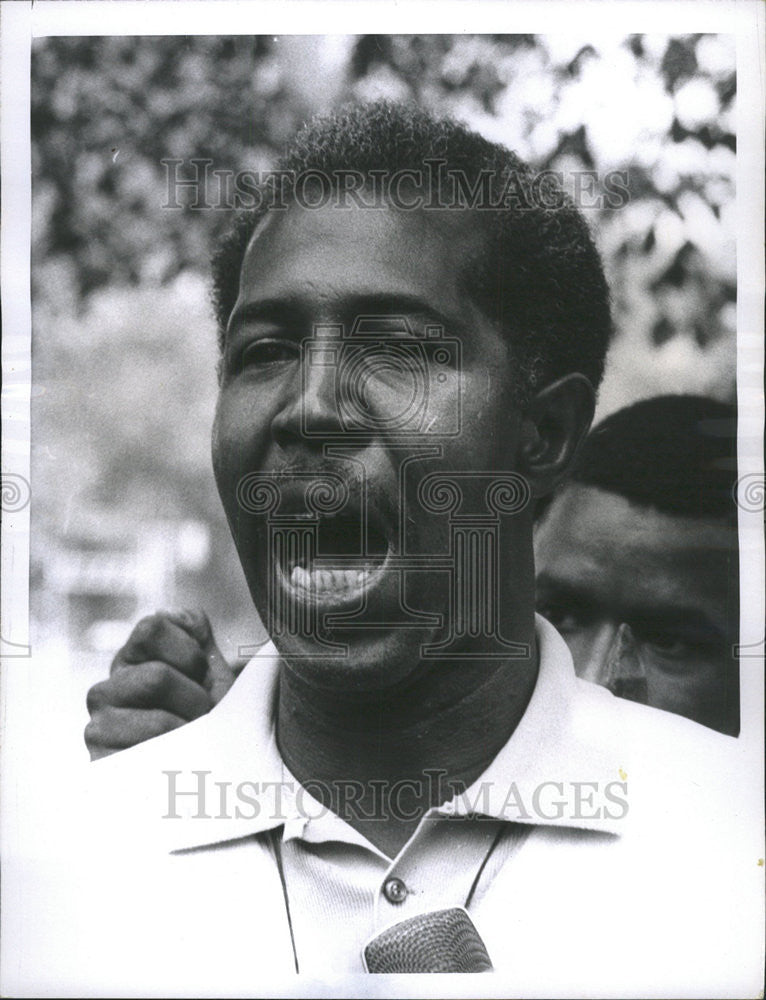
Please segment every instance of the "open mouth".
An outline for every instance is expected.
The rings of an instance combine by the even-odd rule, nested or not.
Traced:
[[[297,597],[304,600],[338,603],[357,598],[371,589],[383,575],[391,549],[384,526],[368,519],[365,533],[361,519],[350,516],[334,516],[321,519],[316,534],[306,538],[303,544],[290,547],[278,554],[278,566],[283,583]]]

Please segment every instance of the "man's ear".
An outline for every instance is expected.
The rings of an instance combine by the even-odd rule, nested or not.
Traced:
[[[533,397],[525,409],[522,419],[519,459],[519,471],[527,477],[533,496],[539,497],[551,492],[566,476],[574,460],[576,453],[592,422],[595,405],[595,392],[589,380],[581,373],[571,373],[550,384]]]

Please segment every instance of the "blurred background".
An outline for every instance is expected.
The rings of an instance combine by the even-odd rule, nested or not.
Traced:
[[[722,399],[735,399],[735,49],[733,36],[435,36],[93,37],[38,39],[32,61],[33,253],[32,548],[31,643],[59,665],[82,715],[84,689],[107,673],[110,659],[138,617],[162,607],[201,606],[208,610],[225,654],[262,639],[213,483],[208,446],[215,395],[215,329],[208,300],[208,260],[212,242],[231,222],[227,211],[193,209],[182,192],[180,209],[168,209],[168,175],[162,159],[180,158],[179,176],[192,176],[191,158],[208,158],[214,171],[268,170],[293,131],[310,115],[348,101],[404,97],[458,117],[541,168],[560,170],[568,180],[578,171],[624,171],[629,198],[621,208],[587,209],[612,287],[617,331],[599,404],[600,416],[638,398],[668,391],[704,392]]]

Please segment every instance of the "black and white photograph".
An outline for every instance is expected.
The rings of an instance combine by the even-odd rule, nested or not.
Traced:
[[[764,97],[763,8],[756,2],[385,3],[99,1],[1,4],[2,123],[3,504],[0,995],[11,997],[275,997],[756,998],[764,991]]]

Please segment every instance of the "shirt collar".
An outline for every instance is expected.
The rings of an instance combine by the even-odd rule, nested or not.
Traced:
[[[297,783],[283,763],[276,743],[275,728],[277,685],[280,662],[275,647],[270,642],[252,658],[218,706],[207,715],[148,745],[155,746],[154,761],[162,761],[162,774],[177,768],[187,790],[194,773],[204,767],[211,791],[207,817],[200,816],[194,796],[177,797],[177,819],[164,819],[162,840],[170,850],[184,850],[261,833],[284,825],[284,836],[311,839],[340,839],[356,843],[352,827],[326,811]],[[591,788],[601,795],[606,784],[619,780],[618,760],[593,723],[578,710],[578,691],[583,683],[576,679],[569,650],[560,635],[545,619],[537,616],[536,627],[540,667],[532,697],[515,731],[487,769],[466,792],[433,811],[449,817],[473,814],[536,825],[574,827],[613,833],[620,832],[620,822],[603,809],[593,807]],[[215,782],[230,782],[228,806],[223,814],[216,812]],[[237,789],[244,791],[247,800],[239,800]],[[582,809],[583,785],[588,809]]]
[[[600,695],[604,692],[577,679],[569,650],[561,636],[551,624],[538,615],[536,621],[539,662],[538,678],[526,711],[510,738],[485,771],[463,794],[456,797],[439,810],[448,815],[482,814],[493,818],[536,825],[572,827],[610,833],[622,833],[622,810],[610,812],[604,798],[606,788],[621,780],[618,756],[610,739],[605,739],[604,727],[592,713],[592,699],[580,697],[584,693]]]

